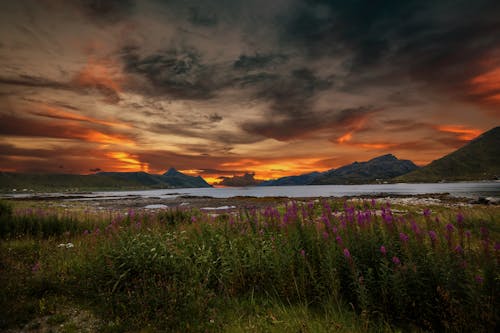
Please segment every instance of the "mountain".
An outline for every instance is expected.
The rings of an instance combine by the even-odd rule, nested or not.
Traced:
[[[174,168],[171,168],[162,175],[151,174],[144,172],[100,172],[99,175],[105,175],[116,179],[120,179],[138,183],[143,186],[157,188],[186,188],[207,187],[211,187],[202,177],[198,176],[196,177],[183,174]]]
[[[259,184],[259,186],[286,186],[301,185],[305,185],[309,184],[323,173],[317,172],[310,173],[294,176],[289,176],[265,181]]]
[[[212,187],[200,176],[189,176],[184,174],[180,172],[174,168],[171,168],[160,177],[162,181],[174,187],[187,187],[191,188],[192,187]]]
[[[48,191],[55,189],[75,190],[78,189],[108,189],[112,190],[126,188],[138,188],[142,185],[135,182],[122,179],[116,179],[103,175],[94,174],[90,175],[60,174],[31,174],[8,172],[0,172],[0,190],[10,190],[15,189],[19,191],[26,189]]]
[[[332,170],[325,172],[310,183],[313,184],[355,184],[370,183],[379,180],[387,180],[410,172],[419,168],[410,160],[401,160],[390,154],[377,157],[366,162],[357,162]]]
[[[109,177],[116,180],[120,180],[132,183],[135,183],[144,186],[150,186],[154,187],[163,185],[163,182],[159,179],[159,175],[154,175],[141,171],[139,172],[101,172],[97,173],[97,175]]]
[[[486,180],[497,179],[500,175],[500,127],[495,127],[476,138],[457,150],[415,171],[399,177],[395,178],[394,181],[401,182],[434,182],[439,181]]]
[[[261,181],[257,179],[254,178],[255,174],[253,173],[245,173],[245,174],[241,176],[235,175],[231,177],[224,177],[226,176],[218,177],[222,180],[216,185],[219,185],[231,187],[236,187],[255,186],[261,183]]]
[[[0,172],[0,190],[10,190],[14,189],[21,190],[26,189],[47,191],[66,190],[92,190],[107,189],[111,190],[130,189],[169,188],[212,187],[201,177],[188,176],[172,168],[162,175],[151,174],[144,172],[101,172],[94,174],[87,175],[65,174],[31,174],[7,172]]]

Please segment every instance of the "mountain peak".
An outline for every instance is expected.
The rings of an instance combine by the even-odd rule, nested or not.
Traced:
[[[497,179],[500,174],[500,127],[497,126],[485,132],[476,138],[470,141],[460,148],[443,157],[436,160],[418,170],[403,176],[397,178],[396,181],[409,182],[429,182],[442,181],[485,180]]]
[[[174,176],[182,173],[180,172],[173,167],[171,167],[162,175],[167,176]]]
[[[394,161],[398,160],[398,158],[392,154],[386,154],[374,158],[369,161],[369,162],[380,161]]]

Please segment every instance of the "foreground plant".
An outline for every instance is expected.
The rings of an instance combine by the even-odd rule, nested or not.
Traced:
[[[242,304],[248,300],[259,300],[253,306],[257,308],[263,304],[284,304],[288,306],[305,306],[313,312],[327,316],[334,309],[352,308],[361,320],[360,331],[385,323],[408,330],[416,328],[438,331],[495,331],[498,327],[500,306],[497,295],[500,289],[498,210],[491,213],[449,210],[439,214],[428,209],[399,215],[385,202],[343,202],[323,200],[312,202],[291,202],[286,205],[259,210],[251,208],[215,216],[195,210],[168,210],[153,214],[133,211],[98,216],[95,220],[86,218],[83,224],[70,225],[72,234],[54,233],[59,238],[46,242],[65,245],[56,254],[40,253],[31,264],[31,273],[42,280],[57,281],[59,290],[69,297],[91,303],[96,311],[119,327],[140,328],[149,325],[157,329],[206,331],[221,331],[227,321],[228,305]],[[53,214],[51,218],[39,218],[38,222],[52,225]]]

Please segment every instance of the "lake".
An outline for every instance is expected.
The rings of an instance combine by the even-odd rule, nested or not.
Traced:
[[[474,198],[481,197],[500,197],[500,181],[490,181],[488,182],[469,182],[410,184],[403,183],[397,184],[344,185],[317,185],[295,186],[244,187],[230,188],[202,188],[168,189],[130,191],[116,191],[94,192],[82,194],[52,193],[42,195],[47,197],[72,196],[106,199],[116,199],[124,197],[135,196],[146,198],[172,198],[178,196],[205,196],[217,198],[228,198],[238,196],[269,197],[334,197],[381,194],[394,195],[410,195],[440,193],[448,193],[453,196]],[[16,198],[27,197],[39,194],[18,193],[20,194],[7,194],[2,196]]]

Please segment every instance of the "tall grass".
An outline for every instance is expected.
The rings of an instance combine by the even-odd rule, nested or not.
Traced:
[[[62,225],[58,230],[48,217],[33,218],[40,226],[35,233],[32,227],[13,227],[19,235],[25,234],[39,237],[68,229],[76,247],[39,255],[38,278],[57,282],[69,297],[92,303],[100,314],[120,327],[139,328],[149,325],[156,329],[171,330],[218,331],[223,329],[228,306],[254,299],[257,308],[268,300],[291,308],[305,307],[323,315],[351,308],[367,330],[386,323],[394,328],[458,332],[486,332],[498,330],[500,302],[497,297],[500,289],[498,211],[444,210],[439,214],[427,210],[397,215],[387,203],[375,202],[353,203],[324,200],[305,203],[291,202],[284,206],[242,210],[217,216],[205,214],[197,210],[166,210],[155,214],[131,211],[97,219],[70,220],[63,216],[58,218]],[[28,213],[22,221],[32,221]]]

